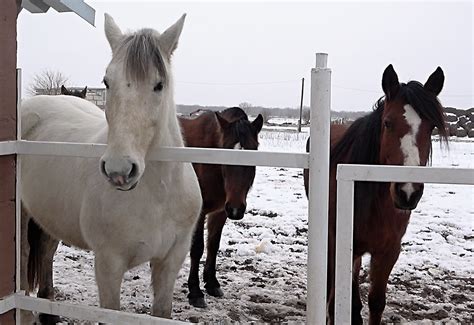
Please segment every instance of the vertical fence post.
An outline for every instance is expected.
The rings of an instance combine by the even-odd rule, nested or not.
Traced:
[[[354,181],[337,180],[337,206],[336,210],[337,214],[336,229],[336,249],[335,272],[335,281],[336,285],[335,298],[335,320],[336,324],[351,324],[352,289],[353,247],[353,222],[354,200]]]
[[[16,167],[16,204],[15,208],[16,236],[16,286],[15,291],[20,292],[21,274],[21,204],[21,156],[17,154]],[[22,73],[21,69],[17,68],[16,71],[16,84],[17,90],[16,94],[17,100],[16,104],[17,114],[17,134],[16,139],[21,141],[21,117],[20,108],[22,96]],[[21,316],[20,309],[16,308],[16,324],[22,324],[21,320]]]
[[[329,173],[329,148],[330,114],[331,76],[331,70],[327,68],[327,53],[316,53],[316,67],[311,70],[311,122],[310,133],[309,194],[308,241],[307,294],[307,323],[312,325],[325,324],[326,320],[327,256],[328,225]]]
[[[16,42],[17,0],[2,0],[0,3],[0,11],[1,15],[0,24],[0,47],[1,51],[0,58],[0,141],[11,140],[15,140],[17,130],[16,119],[16,63],[17,47]],[[15,223],[15,205],[16,195],[15,185],[16,155],[7,155],[5,156],[0,156],[0,208],[0,298],[4,297],[13,293],[16,288],[16,259],[15,236],[16,232]],[[10,311],[0,316],[0,325],[15,324],[15,311]]]

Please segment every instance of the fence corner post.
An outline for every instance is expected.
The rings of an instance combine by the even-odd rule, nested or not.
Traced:
[[[307,324],[326,324],[327,255],[328,235],[329,176],[329,145],[330,123],[331,75],[331,71],[327,66],[328,55],[324,53],[316,53],[316,67],[311,70],[311,113],[310,117],[311,123],[310,130],[309,195],[308,238],[307,294]]]

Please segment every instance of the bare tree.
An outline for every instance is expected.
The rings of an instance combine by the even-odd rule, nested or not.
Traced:
[[[262,107],[258,110],[258,114],[261,114],[263,118],[264,123],[267,123],[270,119],[272,117],[271,113],[271,109]]]
[[[250,115],[252,110],[253,105],[247,102],[243,102],[239,104],[239,108],[240,108],[248,115]]]
[[[35,75],[33,81],[30,85],[28,90],[31,95],[57,95],[61,94],[61,87],[67,83],[69,79],[62,72],[50,70],[45,70],[40,73]]]

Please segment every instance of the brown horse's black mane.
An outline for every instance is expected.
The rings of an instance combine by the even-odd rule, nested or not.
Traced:
[[[385,98],[381,97],[376,103],[372,112],[356,120],[345,133],[342,138],[331,150],[330,156],[332,165],[337,165],[338,163],[357,164],[367,164],[376,165],[380,164],[379,159],[382,116],[385,102]],[[434,127],[438,128],[440,137],[447,142],[448,135],[445,120],[444,110],[436,96],[424,89],[422,84],[416,81],[411,81],[406,84],[400,83],[400,89],[395,99],[401,99],[412,106],[422,119],[428,120]],[[358,206],[357,202],[363,199],[366,200],[370,197],[375,197],[374,194],[381,193],[380,186],[384,186],[384,183],[356,182],[356,212]],[[361,206],[368,206],[366,201]]]
[[[243,119],[248,120],[248,116],[247,115],[241,108],[237,107],[231,107],[221,111],[221,113],[224,117],[230,121]]]

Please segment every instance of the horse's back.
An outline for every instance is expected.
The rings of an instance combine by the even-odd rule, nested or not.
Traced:
[[[80,232],[80,223],[79,219],[84,192],[90,181],[96,182],[100,178],[98,158],[65,157],[25,155],[21,160],[22,178],[22,201],[25,207],[36,221],[52,236],[66,241],[76,246],[88,248]],[[106,132],[105,119],[102,112],[94,105],[82,99],[70,96],[36,96],[23,102],[21,106],[22,136],[23,140],[41,141],[91,143],[100,142],[104,143]]]
[[[105,115],[97,106],[83,99],[71,96],[51,96],[43,95],[33,97],[22,102],[21,108],[22,130],[22,138],[26,140],[47,141],[88,142],[104,142],[97,138],[92,137],[101,132],[106,128]]]

